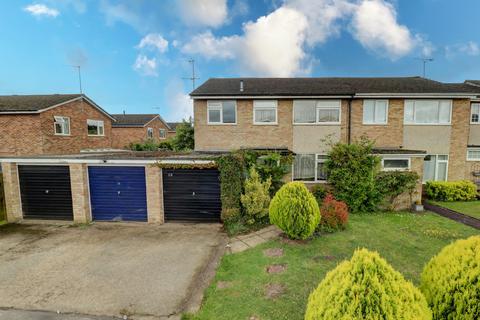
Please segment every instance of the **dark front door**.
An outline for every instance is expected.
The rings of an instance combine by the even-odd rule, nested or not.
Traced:
[[[93,220],[102,221],[147,221],[147,209],[146,190],[145,167],[101,166],[91,166],[88,168],[90,192],[91,206]]]
[[[221,209],[220,188],[219,171],[212,169],[163,169],[163,192],[165,219],[166,221],[179,220],[202,221],[219,221]]]
[[[25,165],[20,165],[18,168],[21,196],[23,215],[25,219],[46,219],[73,220],[72,198],[69,166],[63,166]]]

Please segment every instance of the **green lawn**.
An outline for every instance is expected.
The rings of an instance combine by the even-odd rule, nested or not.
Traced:
[[[468,201],[446,202],[438,202],[432,201],[432,203],[436,204],[455,211],[480,219],[480,201]]]
[[[355,248],[362,247],[377,251],[409,280],[418,283],[420,274],[425,263],[444,246],[456,239],[463,238],[480,233],[474,229],[448,219],[429,213],[418,215],[410,213],[387,214],[351,215],[348,230],[323,236],[305,244],[287,243],[283,240],[272,241],[241,253],[224,256],[213,284],[207,289],[202,308],[197,314],[186,319],[206,320],[215,319],[231,320],[258,319],[264,320],[271,319],[299,320],[303,318],[308,295],[318,284],[329,270],[333,269],[341,260],[350,258]],[[275,299],[266,299],[265,294],[265,287],[272,283],[282,284],[285,288],[285,294]],[[271,275],[266,272],[266,267],[275,263],[287,264],[287,269],[284,273]],[[284,257],[265,257],[262,251],[267,248],[284,248]],[[217,287],[218,281],[225,281],[222,289]]]

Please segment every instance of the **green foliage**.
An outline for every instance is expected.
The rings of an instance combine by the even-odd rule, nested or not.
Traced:
[[[475,200],[477,196],[477,186],[473,182],[466,180],[459,181],[455,181],[451,182],[443,181],[428,181],[425,186],[425,191],[428,198],[433,200],[440,201],[466,201]]]
[[[184,120],[176,126],[176,134],[172,142],[175,151],[194,150],[194,129],[191,117],[188,121]]]
[[[231,153],[230,154],[224,155],[216,159],[216,162],[220,173],[221,191],[222,213],[222,221],[239,218],[241,211],[241,205],[240,200],[243,189],[243,184],[245,167],[243,159],[238,153]]]
[[[426,298],[428,303],[432,310],[434,319],[450,319],[454,320],[467,319],[480,319],[480,236],[473,236],[464,240],[459,240],[443,248],[437,256],[433,257],[423,270],[420,287]]]
[[[316,199],[319,205],[320,206],[323,202],[324,198],[327,196],[328,192],[324,186],[318,184],[314,186],[313,187],[311,191],[314,196]]]
[[[266,151],[243,150],[238,152],[241,154],[245,161],[247,169],[254,167],[261,177],[262,181],[266,181],[269,177],[271,180],[270,195],[273,196],[276,192],[284,183],[283,178],[290,170],[293,159],[292,155],[282,155],[278,152]]]
[[[382,193],[387,200],[390,205],[389,210],[395,210],[394,204],[397,197],[406,192],[412,195],[414,192],[416,187],[419,180],[419,176],[416,172],[398,171],[386,171],[384,172],[379,172],[376,178],[376,182],[378,190]]]
[[[365,249],[355,250],[351,260],[342,262],[334,269],[328,273],[316,289],[311,294],[309,298],[305,316],[305,320],[334,319],[416,319],[420,320],[431,319],[431,312],[428,307],[425,299],[419,290],[411,283],[404,279],[402,275],[391,267],[378,253],[369,251]]]
[[[319,231],[329,232],[333,232],[345,229],[348,222],[348,206],[344,202],[336,200],[331,194],[327,194],[324,198],[321,204],[321,218],[320,222],[318,226]]]
[[[158,144],[153,139],[149,139],[143,142],[131,143],[130,144],[128,148],[131,150],[136,151],[157,151],[158,149]]]
[[[271,179],[270,177],[264,182],[262,182],[258,173],[253,166],[249,172],[249,177],[245,181],[244,188],[245,192],[241,196],[241,202],[243,206],[245,214],[249,217],[247,221],[250,224],[260,220],[268,215],[268,209],[270,202],[270,198],[269,191],[271,183]]]
[[[218,163],[211,161],[213,162],[207,163],[168,163],[156,162],[154,165],[160,168],[175,169],[214,169],[218,167]]]
[[[175,138],[172,138],[165,140],[158,143],[158,149],[163,150],[167,150],[171,151],[175,150],[174,139]]]
[[[375,177],[379,169],[380,159],[378,156],[372,155],[372,142],[362,138],[359,142],[352,144],[339,143],[332,146],[332,149],[328,155],[328,159],[325,164],[328,175],[328,182],[333,188],[335,197],[339,200],[344,201],[348,206],[352,213],[376,211],[378,206],[383,199],[382,193],[378,190]]]
[[[282,186],[271,201],[269,209],[270,222],[276,225],[288,235],[291,239],[306,239],[313,234],[320,220],[320,210],[317,202],[313,196],[308,190],[302,182],[291,182]]]

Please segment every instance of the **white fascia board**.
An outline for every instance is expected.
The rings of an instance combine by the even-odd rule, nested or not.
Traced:
[[[395,93],[376,93],[372,94],[366,93],[363,94],[355,94],[354,98],[404,98],[408,99],[413,98],[450,98],[448,99],[461,98],[473,99],[477,98],[477,95],[461,93],[447,93],[449,94],[435,93],[424,94],[416,93],[407,93],[403,94]]]
[[[0,163],[2,162],[6,163],[29,164],[76,164],[80,163],[83,164],[114,164],[137,165],[142,165],[159,163],[162,164],[210,164],[215,162],[212,160],[178,160],[174,159],[168,160],[157,160],[153,159],[145,160],[128,160],[116,159],[112,160],[90,159],[59,159],[27,158],[4,158],[0,159]]]
[[[424,158],[427,154],[400,154],[384,153],[386,154],[378,153],[373,154],[376,155],[383,157],[381,158],[390,159],[394,159],[407,158],[416,157],[420,157]]]
[[[348,95],[321,96],[314,95],[308,96],[261,96],[200,96],[195,96],[191,98],[194,100],[203,100],[207,99],[212,100],[231,100],[238,99],[236,100],[245,99],[264,99],[268,100],[277,99],[343,99],[341,98],[348,99],[354,96]]]

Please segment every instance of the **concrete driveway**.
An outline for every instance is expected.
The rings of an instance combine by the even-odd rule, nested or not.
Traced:
[[[97,223],[89,226],[80,226],[33,224],[8,225],[0,227],[0,307],[30,310],[44,310],[83,314],[115,316],[168,318],[192,309],[200,302],[202,291],[225,244],[225,238],[218,224],[166,224],[161,226],[138,224]]]

